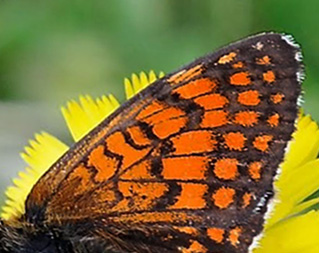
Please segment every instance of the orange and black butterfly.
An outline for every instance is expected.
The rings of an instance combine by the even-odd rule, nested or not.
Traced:
[[[185,252],[228,252],[251,252],[262,230],[274,193],[273,184],[288,143],[293,133],[298,112],[297,102],[300,95],[302,70],[300,50],[287,35],[269,33],[248,38],[228,46],[195,61],[179,70],[161,78],[124,104],[95,128],[59,159],[39,180],[29,194],[25,204],[25,214],[13,221],[1,221],[0,234],[0,252],[40,252],[44,253],[91,252]]]

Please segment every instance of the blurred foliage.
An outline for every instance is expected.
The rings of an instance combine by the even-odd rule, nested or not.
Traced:
[[[317,14],[319,7],[319,1],[315,0],[302,1],[298,0],[214,0],[208,1],[186,0],[124,0],[90,1],[83,0],[71,1],[27,1],[0,1],[0,100],[15,100],[45,101],[49,103],[60,104],[81,94],[99,95],[110,92],[115,93],[119,98],[123,98],[122,79],[134,72],[152,69],[168,72],[202,55],[230,42],[249,35],[264,31],[275,31],[293,34],[303,48],[307,72],[307,79],[304,86],[306,93],[306,108],[319,120],[318,102],[319,96],[318,73],[319,61],[319,18]]]

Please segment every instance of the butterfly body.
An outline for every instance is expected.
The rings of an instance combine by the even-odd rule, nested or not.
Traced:
[[[302,71],[299,48],[283,35],[270,33],[249,38],[230,45],[212,54],[199,59],[179,70],[156,81],[122,106],[81,140],[55,163],[40,179],[29,194],[25,204],[26,213],[16,222],[17,226],[2,221],[0,246],[8,252],[15,252],[16,248],[10,237],[17,238],[28,250],[33,247],[43,248],[29,252],[196,252],[215,252],[240,253],[251,252],[255,244],[255,240],[262,231],[266,216],[275,193],[273,184],[292,134],[294,130],[298,112],[297,100],[300,95],[300,75]]]

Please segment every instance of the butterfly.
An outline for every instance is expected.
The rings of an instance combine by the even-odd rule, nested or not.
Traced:
[[[67,152],[38,180],[25,201],[25,213],[18,219],[0,222],[0,252],[40,252],[44,253],[99,252],[119,253],[124,252],[182,252],[243,253],[252,251],[261,235],[266,218],[271,211],[274,194],[274,183],[293,132],[299,109],[298,102],[301,92],[301,78],[303,71],[300,49],[289,36],[275,33],[264,33],[239,41],[198,59],[182,68],[157,80],[125,103],[78,142]]]

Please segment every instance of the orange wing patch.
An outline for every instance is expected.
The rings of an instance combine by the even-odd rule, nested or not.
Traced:
[[[102,144],[92,151],[88,158],[88,165],[93,167],[97,170],[97,174],[95,176],[95,180],[100,182],[108,180],[108,179],[114,175],[119,163],[116,159],[105,155],[104,152],[105,148]]]
[[[216,191],[212,196],[213,201],[215,205],[221,209],[224,209],[228,207],[234,202],[235,190],[231,188],[222,186],[222,187],[217,190]]]
[[[166,105],[158,101],[154,100],[151,104],[147,105],[136,117],[137,120],[142,120],[146,117],[156,113],[164,110]]]
[[[232,67],[236,69],[239,68],[243,68],[244,67],[244,63],[240,61],[236,63],[235,63],[231,66],[234,66]]]
[[[280,93],[277,93],[273,95],[272,94],[270,98],[271,100],[274,104],[278,104],[281,103],[284,98],[284,94]]]
[[[151,173],[151,167],[150,160],[146,160],[134,166],[130,169],[124,172],[120,177],[120,179],[129,180],[151,179],[155,179],[155,178]]]
[[[153,130],[154,134],[160,138],[164,139],[165,138],[179,131],[184,127],[185,127],[187,123],[187,119],[186,117],[184,118],[170,119],[166,121],[163,121],[159,123],[154,125]]]
[[[172,153],[177,155],[186,154],[190,154],[208,152],[215,150],[216,150],[218,142],[215,140],[213,134],[209,131],[202,130],[200,131],[193,131],[181,133],[181,134],[175,137],[171,138],[171,140],[175,149],[176,150]]]
[[[139,126],[132,126],[127,129],[127,131],[132,139],[135,144],[143,146],[146,145],[150,145],[151,143],[150,139],[148,139]]]
[[[150,151],[150,148],[146,148],[142,150],[137,150],[135,149],[126,142],[122,132],[116,132],[107,137],[106,142],[106,143],[108,150],[123,157],[123,160],[121,168],[124,169],[141,159]]]
[[[111,187],[107,186],[109,187],[103,187],[94,191],[93,195],[92,193],[92,198],[93,198],[98,202],[100,202],[102,207],[99,208],[101,209],[95,209],[94,211],[105,213],[109,208],[110,203],[113,203],[116,199],[116,194],[113,189],[108,189]]]
[[[230,231],[228,239],[233,246],[237,246],[240,242],[239,243],[239,238],[242,232],[242,229],[239,227],[237,227],[231,230]]]
[[[223,110],[215,110],[213,111],[207,111],[205,112],[202,120],[201,125],[204,128],[208,127],[206,128],[218,127],[226,125],[228,122],[228,112],[227,112]]]
[[[156,203],[155,200],[162,196],[166,192],[168,191],[168,186],[164,183],[153,182],[149,183],[149,182],[145,183],[129,182],[119,182],[118,185],[119,190],[122,194],[124,198],[121,202],[112,209],[113,213],[115,211],[124,212],[131,211],[136,210],[134,211],[148,210]],[[132,207],[130,203],[134,203],[134,207]]]
[[[143,121],[151,125],[154,125],[158,123],[182,116],[186,115],[185,114],[182,110],[174,107],[169,107],[156,113],[150,116],[143,119]]]
[[[257,161],[256,162],[252,162],[249,166],[249,173],[252,179],[256,180],[256,181],[260,179],[261,177],[261,175],[262,163]]]
[[[255,106],[259,104],[260,103],[260,99],[259,97],[260,95],[258,91],[256,90],[250,90],[248,91],[247,91],[239,93],[238,98],[238,102],[243,105],[251,106]]]
[[[174,89],[174,92],[180,95],[182,97],[180,98],[188,99],[207,93],[211,92],[215,90],[217,86],[217,82],[208,78],[199,78],[181,86]]]
[[[245,146],[245,143],[246,139],[244,135],[240,132],[232,132],[228,133],[223,136],[224,138],[226,147],[227,147],[231,150],[235,150],[242,151]]]
[[[251,127],[258,123],[258,118],[259,116],[257,112],[253,111],[242,111],[235,114],[234,123],[247,127]]]
[[[253,194],[249,193],[246,192],[243,196],[243,198],[242,196],[243,202],[242,207],[245,208],[251,203],[252,195]]]
[[[263,73],[263,80],[268,83],[273,83],[276,79],[274,72],[270,70],[266,71],[268,72]]]
[[[231,63],[229,62],[233,61],[237,54],[234,52],[230,52],[230,53],[219,58],[218,63],[218,64],[222,64]]]
[[[197,76],[202,73],[203,69],[201,64],[199,64],[187,70],[184,69],[167,79],[167,81],[173,85],[174,85],[183,81],[186,81],[191,79]]]
[[[166,158],[162,159],[163,167],[162,176],[166,179],[171,180],[169,179],[182,180],[200,180],[205,178],[205,173],[207,169],[209,160],[206,156],[201,157],[197,156],[189,156],[185,157],[176,157]]]
[[[189,234],[190,235],[197,236],[199,233],[197,229],[193,227],[186,226],[182,227],[174,226],[174,230],[175,229],[183,233]]]
[[[230,84],[235,85],[242,86],[246,86],[252,84],[250,79],[249,74],[248,72],[240,72],[236,73],[231,76],[230,77]]]
[[[78,184],[76,189],[74,189],[74,190],[78,196],[79,195],[86,191],[87,191],[88,185],[92,184],[91,183],[91,175],[86,167],[82,164],[81,164],[73,170],[73,171],[68,179],[68,181],[79,180],[80,182],[80,184]],[[67,184],[67,182],[64,183]]]
[[[238,173],[238,160],[233,158],[224,158],[219,160],[215,163],[214,172],[215,174],[218,178],[226,180],[234,180],[236,177]]]
[[[210,94],[208,95],[202,96],[195,99],[194,101],[201,106],[205,108],[205,110],[219,109],[224,107],[229,101],[228,100],[225,96],[218,94]]]
[[[269,143],[273,138],[273,136],[269,135],[260,135],[262,136],[257,136],[253,142],[253,146],[257,149],[263,152],[267,151],[269,147]]]
[[[258,58],[256,61],[257,64],[262,65],[267,65],[271,64],[271,61],[269,56],[267,55],[263,56],[262,58]]]
[[[225,233],[225,230],[220,228],[219,228],[212,227],[207,229],[207,234],[211,239],[217,243],[219,243],[219,244],[223,242],[224,237]]]
[[[177,199],[177,201],[174,205],[170,206],[170,209],[200,209],[205,207],[206,206],[206,202],[204,198],[205,193],[207,192],[208,186],[204,184],[194,183],[179,183],[180,187],[181,186],[182,190],[180,194]]]
[[[153,132],[160,138],[165,138],[172,134],[176,133],[177,132],[186,125],[187,121],[187,119],[185,113],[180,109],[173,107],[166,107],[165,109],[159,110],[152,114],[142,119],[142,121],[152,126],[153,126]]]
[[[192,242],[188,249],[184,248],[182,249],[182,253],[204,253],[208,252],[207,248],[205,247],[197,241],[196,240],[192,240]]]
[[[138,224],[142,222],[145,223],[154,223],[163,222],[171,224],[174,224],[174,222],[179,223],[185,223],[185,224],[190,220],[198,222],[202,222],[202,217],[201,217],[197,215],[191,215],[184,212],[176,212],[172,211],[162,212],[145,212],[141,213],[125,214],[118,216],[111,217],[109,218],[110,222],[123,223]]]
[[[279,125],[279,121],[280,117],[278,113],[276,113],[270,116],[269,117],[267,120],[268,124],[272,127],[277,127]]]

